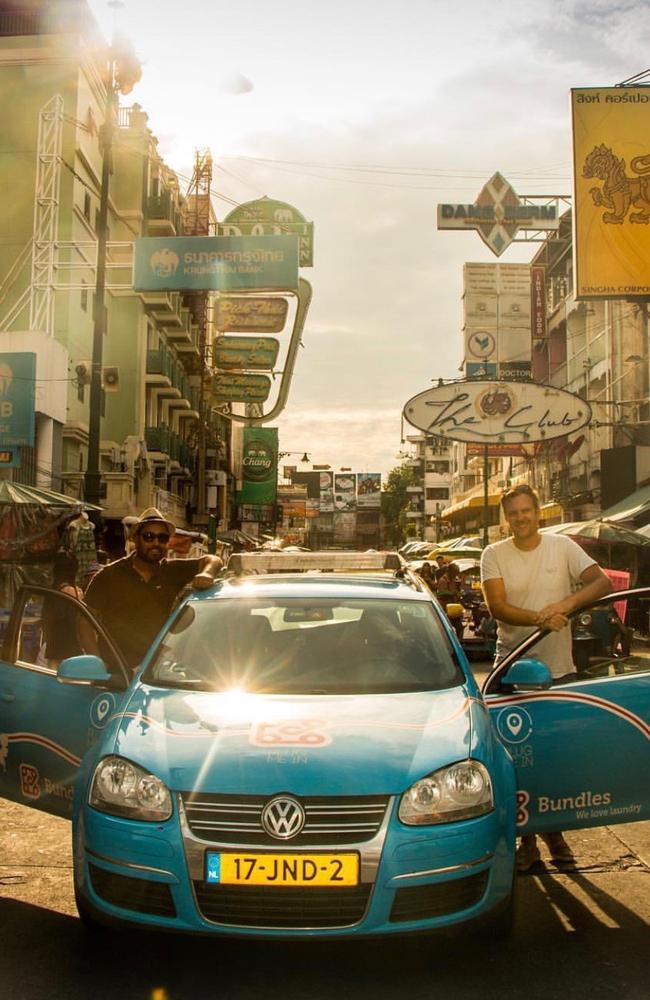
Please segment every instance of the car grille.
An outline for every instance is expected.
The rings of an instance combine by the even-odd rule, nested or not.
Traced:
[[[467,909],[479,902],[486,890],[488,877],[488,870],[463,878],[439,883],[420,885],[396,890],[390,917],[391,922],[415,921],[440,917]]]
[[[333,889],[329,888],[312,888],[238,887],[211,885],[197,881],[194,888],[200,912],[205,919],[226,925],[243,927],[295,929],[343,927],[359,923],[366,911],[371,889],[368,883],[350,888]]]
[[[305,824],[301,833],[286,842],[293,848],[319,844],[336,845],[362,842],[372,839],[380,828],[389,800],[386,796],[301,798],[296,796],[305,811]],[[193,834],[200,839],[225,844],[243,844],[251,846],[278,846],[278,840],[268,835],[261,827],[261,814],[266,804],[274,797],[228,796],[204,794],[194,795],[185,793],[182,797],[188,824]]]
[[[120,875],[89,863],[90,880],[94,891],[104,901],[112,905],[136,912],[168,917],[176,917],[176,912],[169,884]]]

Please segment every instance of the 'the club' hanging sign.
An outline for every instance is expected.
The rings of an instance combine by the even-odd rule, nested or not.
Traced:
[[[550,386],[521,382],[471,380],[439,385],[420,393],[409,400],[404,407],[404,417],[413,426],[427,433],[454,440],[481,444],[502,443],[520,444],[547,440],[571,434],[591,421],[591,408],[585,400],[569,392]]]

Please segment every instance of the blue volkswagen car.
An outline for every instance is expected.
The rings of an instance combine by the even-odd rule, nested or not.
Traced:
[[[429,591],[403,568],[394,573],[286,573],[288,557],[268,557],[263,567],[274,572],[249,574],[244,560],[209,591],[194,592],[179,604],[133,678],[103,625],[72,598],[37,587],[23,589],[7,623],[0,669],[0,796],[72,819],[75,894],[80,915],[87,924],[126,924],[224,936],[338,937],[431,931],[468,922],[507,934],[512,922],[515,835],[609,824],[650,817],[650,641],[642,628],[617,630],[597,625],[615,606],[625,615],[650,597],[650,590],[619,595],[582,612],[580,626],[591,642],[574,682],[552,688],[549,667],[535,658],[536,631],[478,690],[458,640]],[[78,655],[59,661],[48,655],[48,622],[66,615]]]

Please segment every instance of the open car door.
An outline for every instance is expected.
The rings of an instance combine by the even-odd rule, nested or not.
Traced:
[[[576,613],[571,620],[573,658],[578,672],[570,682],[551,686],[549,677],[544,681],[538,665],[531,664],[537,644],[547,633],[537,630],[494,670],[483,684],[483,693],[495,728],[515,761],[518,786],[518,828],[520,833],[542,833],[641,820],[650,818],[650,587],[611,595]]]
[[[81,760],[124,698],[130,675],[122,656],[105,631],[84,605],[68,595],[39,586],[29,586],[20,589],[10,616],[0,623],[3,633],[3,644],[0,662],[0,796],[63,816],[71,815],[74,783]],[[88,683],[61,683],[57,676],[59,664],[63,658],[82,654],[100,655],[110,675],[100,686]]]

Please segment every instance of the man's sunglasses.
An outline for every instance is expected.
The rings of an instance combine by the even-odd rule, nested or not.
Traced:
[[[171,536],[167,533],[159,533],[148,531],[140,532],[140,536],[146,543],[157,541],[163,544],[167,544]]]

